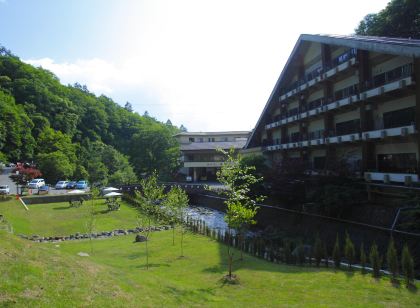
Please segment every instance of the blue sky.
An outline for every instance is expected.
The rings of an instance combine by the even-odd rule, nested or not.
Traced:
[[[289,1],[205,0],[152,0],[148,1],[132,0],[0,0],[0,44],[5,46],[26,62],[49,69],[55,73],[64,84],[77,82],[87,85],[92,92],[109,96],[122,105],[127,101],[131,102],[135,110],[141,114],[146,110],[161,121],[171,120],[176,125],[184,124],[190,131],[248,130],[253,128],[280,73],[299,35],[305,33],[351,34],[358,23],[366,14],[377,12],[386,6],[387,0],[364,1],[302,0]]]

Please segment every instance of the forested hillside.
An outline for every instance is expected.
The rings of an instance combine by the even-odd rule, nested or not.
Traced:
[[[54,74],[42,68],[36,68],[24,62],[0,45],[0,161],[34,161],[48,181],[52,183],[59,179],[87,179],[92,183],[123,183],[132,182],[142,175],[157,169],[162,176],[171,177],[177,168],[179,153],[178,146],[172,135],[178,132],[178,128],[168,123],[164,124],[149,116],[141,116],[127,108],[121,107],[110,98],[103,95],[98,97],[79,84],[64,86]]]

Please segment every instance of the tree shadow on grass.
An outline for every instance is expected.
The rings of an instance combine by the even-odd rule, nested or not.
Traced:
[[[54,207],[53,210],[66,210],[72,208],[72,206],[70,205],[68,206],[66,206]]]
[[[159,263],[149,263],[148,265],[149,269],[152,268],[166,267],[170,267],[170,265],[169,264],[161,263],[163,264]],[[136,268],[143,269],[147,270],[147,265],[145,264],[140,265],[136,266]]]
[[[167,295],[175,296],[175,298],[177,298],[179,303],[181,304],[181,300],[179,299],[192,298],[196,298],[198,294],[199,295],[204,296],[215,296],[215,289],[217,288],[211,287],[207,288],[187,289],[182,289],[175,287],[171,286],[166,288],[167,289],[162,292],[169,294]]]

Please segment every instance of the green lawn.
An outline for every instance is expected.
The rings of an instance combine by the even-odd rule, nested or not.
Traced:
[[[239,284],[224,284],[222,278],[226,272],[225,255],[226,247],[201,235],[187,234],[185,240],[184,258],[180,258],[179,234],[176,238],[176,245],[172,246],[172,231],[153,232],[149,243],[151,268],[145,269],[145,243],[133,243],[134,235],[93,240],[91,248],[89,240],[54,243],[36,243],[21,239],[4,231],[0,231],[0,307],[23,307],[180,307],[270,307],[287,306],[314,307],[420,307],[420,298],[418,290],[408,290],[403,286],[393,287],[387,277],[376,281],[369,275],[363,275],[358,272],[336,271],[324,268],[302,267],[274,264],[249,256],[235,264],[235,272],[239,278]],[[28,213],[22,212],[21,205],[11,202],[0,203],[0,213],[6,216],[20,232],[36,230],[37,233],[56,231],[60,234],[65,234],[84,224],[78,220],[75,209],[55,209],[55,207],[65,207],[65,204],[36,205],[31,207]],[[137,211],[125,205],[122,210],[108,215],[98,214],[104,221],[100,223],[104,229],[133,225]],[[60,215],[67,223],[57,222],[56,215]],[[88,257],[79,257],[78,252],[89,253]]]
[[[83,233],[87,232],[86,224],[90,217],[89,210],[90,201],[86,201],[81,207],[70,207],[68,203],[57,203],[28,205],[29,211],[26,211],[22,204],[18,201],[14,200],[4,202],[0,202],[0,211],[12,225],[16,234],[47,236],[65,236],[78,232]],[[95,200],[95,231],[108,231],[120,228],[133,228],[137,226],[137,218],[139,214],[138,210],[121,201],[121,210],[109,212],[103,199]]]

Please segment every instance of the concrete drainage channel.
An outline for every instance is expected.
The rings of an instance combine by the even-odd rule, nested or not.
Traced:
[[[137,234],[143,232],[148,231],[148,228],[137,227],[130,229],[118,229],[111,231],[104,231],[90,234],[88,233],[83,234],[79,233],[72,234],[68,236],[59,236],[45,237],[37,235],[33,235],[29,236],[20,234],[18,236],[25,239],[36,242],[53,242],[53,243],[65,241],[80,240],[92,238],[93,239],[103,239],[112,237],[117,236],[121,236],[133,234]],[[171,229],[173,227],[164,225],[166,226],[151,226],[150,229],[151,232],[156,232]]]

